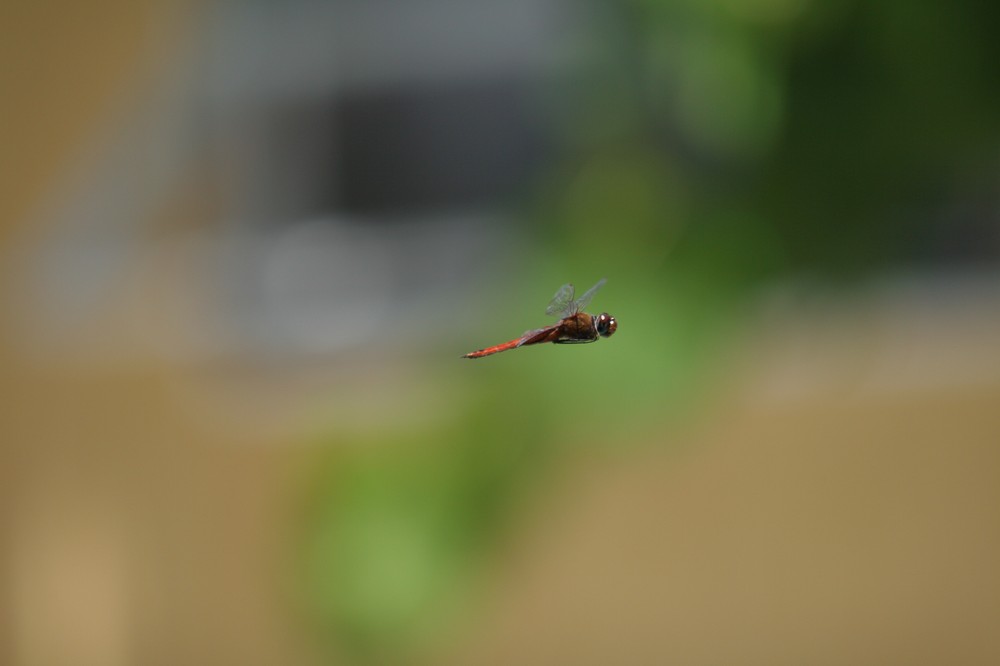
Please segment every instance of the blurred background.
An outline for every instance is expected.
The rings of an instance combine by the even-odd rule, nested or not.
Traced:
[[[0,619],[0,662],[7,664],[994,664],[1000,662],[1000,35],[1000,5],[969,0],[946,3],[840,0],[408,0],[13,2],[0,8]],[[549,323],[543,308],[563,282],[585,289],[604,276],[609,281],[589,309],[617,317],[619,333],[594,345],[531,347],[473,362],[458,356]]]

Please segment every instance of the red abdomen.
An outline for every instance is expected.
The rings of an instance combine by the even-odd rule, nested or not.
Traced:
[[[504,351],[518,347],[521,341],[521,337],[504,343],[479,350],[463,355],[463,358],[479,358],[483,357]]]

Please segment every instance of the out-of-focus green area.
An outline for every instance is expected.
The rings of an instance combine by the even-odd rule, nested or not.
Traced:
[[[282,339],[281,306],[313,292],[281,283],[293,240],[224,243],[225,234],[267,209],[317,216],[320,206],[277,178],[272,192],[236,183],[270,167],[246,159],[237,124],[182,95],[159,99],[139,75],[114,68],[130,53],[156,62],[206,57],[216,49],[259,58],[249,26],[297,26],[284,11],[255,8],[231,39],[184,46],[198,30],[227,36],[225,2],[203,9],[163,7],[103,25],[123,8],[106,2],[83,24],[102,31],[93,80],[76,83],[89,51],[60,11],[24,10],[21,21],[49,39],[3,56],[19,95],[3,133],[27,167],[20,185],[8,178],[0,211],[10,218],[10,270],[3,351],[10,418],[1,451],[11,553],[1,585],[14,623],[0,634],[3,663],[447,663],[605,663],[806,663],[826,659],[880,663],[944,656],[961,643],[968,663],[988,663],[1000,650],[986,628],[998,618],[996,502],[998,353],[987,341],[999,328],[995,283],[1000,252],[1000,8],[981,2],[930,3],[797,0],[633,0],[582,4],[558,19],[574,19],[570,37],[529,88],[547,148],[498,203],[500,221],[474,228],[475,256],[420,293],[417,288],[444,243],[352,210],[336,236],[346,273],[320,325],[396,309],[340,348],[322,348],[306,330]],[[49,190],[84,142],[127,146],[138,139],[116,133],[115,90],[192,111],[199,121],[166,129],[163,151],[225,137],[178,175],[145,154],[148,182],[170,182],[148,217],[92,232],[45,224],[60,202]],[[140,249],[116,267],[107,306],[79,318],[61,343],[15,309],[40,299],[18,281],[36,267],[24,240],[58,243],[54,283],[105,254],[82,254],[93,243],[126,239]],[[552,291],[569,280],[581,290],[609,278],[588,311],[615,315],[619,332],[595,345],[530,347],[474,362],[458,356],[548,323],[542,312]],[[275,77],[267,92],[297,90],[273,106],[276,144],[261,149],[277,174],[336,150],[295,125],[296,111],[322,98],[304,74],[275,75],[269,59],[297,45],[276,41],[247,76]],[[382,32],[384,6],[359,19],[377,62],[410,32]],[[380,146],[399,131],[395,115],[366,114],[360,144]],[[258,276],[264,305],[277,303],[278,321],[255,329],[247,286]],[[194,66],[213,97],[239,83]],[[239,266],[268,266],[228,277],[210,258],[237,256]],[[394,213],[426,220],[445,215],[421,203]],[[970,609],[966,625],[930,626],[961,607]],[[413,160],[432,163],[439,147],[415,142]],[[353,166],[389,172],[378,149]],[[260,98],[236,95],[251,128]],[[358,62],[346,57],[330,68],[346,80]],[[404,89],[438,89],[434,77],[405,82]],[[224,343],[228,328],[248,335],[235,350]],[[334,16],[355,17],[352,3],[332,3]],[[159,38],[134,45],[136,28]],[[184,255],[200,232],[211,241]],[[209,315],[236,311],[224,326]],[[61,144],[45,143],[51,125]]]
[[[592,308],[610,310],[621,322],[619,337],[591,348],[525,350],[518,358],[490,359],[475,367],[428,371],[427,382],[458,383],[462,407],[424,432],[355,442],[335,452],[307,551],[310,573],[306,585],[331,622],[364,654],[406,645],[439,626],[438,613],[454,613],[453,597],[477,585],[470,568],[487,560],[524,493],[537,493],[560,460],[594,446],[626,454],[639,443],[673,447],[676,429],[724,382],[759,288],[775,281],[801,279],[820,285],[817,296],[836,285],[852,291],[877,272],[996,261],[996,173],[1000,110],[996,9],[980,3],[938,4],[783,1],[731,2],[648,0],[598,6],[588,63],[567,97],[572,107],[558,159],[528,199],[530,230],[543,244],[537,258],[511,272],[510,289],[535,299],[539,312],[549,291],[567,277],[612,278]],[[941,212],[967,196],[993,198],[989,249],[975,250],[975,229],[945,229]]]

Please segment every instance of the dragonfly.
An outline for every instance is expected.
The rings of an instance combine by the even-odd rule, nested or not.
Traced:
[[[574,284],[565,284],[557,291],[546,309],[546,314],[561,319],[558,323],[545,327],[527,331],[518,338],[496,345],[465,354],[463,358],[480,358],[524,346],[550,342],[557,344],[591,343],[602,337],[609,337],[615,333],[617,326],[615,318],[605,312],[595,316],[582,311],[606,282],[603,278],[578,298],[574,298],[575,292]]]

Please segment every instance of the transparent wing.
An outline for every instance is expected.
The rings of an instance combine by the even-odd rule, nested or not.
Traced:
[[[573,306],[573,298],[576,290],[572,284],[566,284],[559,288],[559,289],[551,300],[545,311],[547,315],[555,316],[561,318],[567,315]]]
[[[599,281],[572,304],[574,312],[580,312],[587,306],[594,296],[606,282],[606,278],[603,278]]]
[[[552,332],[559,328],[559,324],[556,325],[527,331],[522,335],[517,344],[518,347],[526,345],[535,344],[539,342],[546,341],[544,338],[548,337]]]

